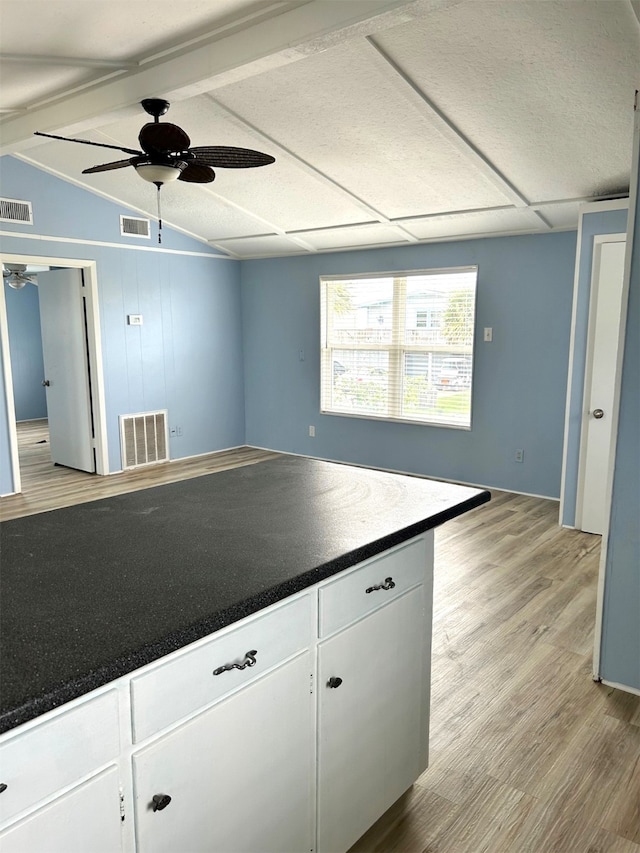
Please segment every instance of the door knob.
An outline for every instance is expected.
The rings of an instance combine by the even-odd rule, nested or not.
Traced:
[[[51,386],[50,385],[50,381],[46,379],[44,380],[42,380],[42,386],[47,387]]]
[[[593,417],[596,419],[602,419],[604,415],[604,411],[602,409],[598,408],[593,410]]]
[[[152,796],[152,807],[154,812],[160,810],[162,810],[168,806],[171,801],[171,796],[166,794],[157,794]]]
[[[327,683],[327,686],[331,688],[338,688],[342,683],[342,679],[339,677],[330,677]]]

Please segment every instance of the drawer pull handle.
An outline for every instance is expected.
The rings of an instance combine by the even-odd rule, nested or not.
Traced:
[[[341,685],[343,681],[342,678],[338,677],[330,677],[326,685],[330,688],[337,688]]]
[[[235,669],[242,670],[248,667],[253,667],[256,663],[257,650],[253,650],[246,652],[244,661],[241,663],[231,663],[217,668],[213,671],[213,675],[216,676],[228,671]]]
[[[393,589],[396,585],[392,578],[393,577],[387,577],[383,584],[374,585],[366,589],[367,594],[377,590],[388,590]]]
[[[6,783],[0,783],[0,793],[4,792],[7,788],[8,787]]]
[[[172,799],[170,795],[166,794],[157,794],[152,796],[152,807],[154,812],[162,810],[168,806]]]

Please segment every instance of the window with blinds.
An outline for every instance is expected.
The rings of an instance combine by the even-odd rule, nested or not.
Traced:
[[[477,271],[476,266],[349,277],[321,277],[321,409],[322,413],[413,422],[470,429]]]

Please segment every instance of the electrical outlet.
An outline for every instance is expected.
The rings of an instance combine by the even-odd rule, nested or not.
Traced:
[[[492,342],[492,327],[485,327],[484,330],[484,342]]]
[[[310,425],[309,428],[309,437],[315,437],[315,427],[314,425]]]
[[[179,437],[183,435],[183,429],[181,426],[177,426],[176,429],[176,433]]]
[[[517,449],[515,453],[515,461],[519,463],[522,463],[524,458],[524,450],[522,449]]]

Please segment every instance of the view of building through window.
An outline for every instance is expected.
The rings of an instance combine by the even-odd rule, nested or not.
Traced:
[[[376,275],[356,278],[321,278],[321,408],[323,412],[470,428],[477,268],[473,267]]]

